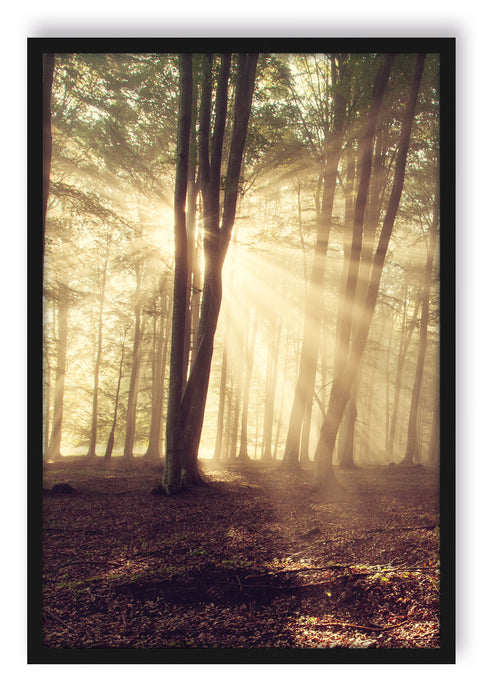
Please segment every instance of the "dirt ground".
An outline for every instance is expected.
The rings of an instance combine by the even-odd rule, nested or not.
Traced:
[[[312,490],[310,470],[293,477],[279,472],[276,465],[258,463],[204,464],[207,485],[171,498],[150,493],[160,480],[161,468],[145,463],[114,460],[110,468],[86,465],[83,459],[44,465],[43,518],[43,646],[49,648],[244,648],[403,648],[439,648],[439,488],[437,471],[419,467],[369,467],[336,474],[350,494],[342,501],[330,502]],[[67,481],[75,490],[69,494],[52,493],[53,485]]]

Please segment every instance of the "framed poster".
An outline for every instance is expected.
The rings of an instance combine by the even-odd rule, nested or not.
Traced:
[[[29,39],[29,350],[30,354],[29,471],[29,663],[454,663],[454,440],[454,377],[454,275],[455,39],[39,39]]]

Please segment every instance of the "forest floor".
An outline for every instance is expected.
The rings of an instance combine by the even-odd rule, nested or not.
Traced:
[[[129,464],[117,459],[107,468],[86,466],[84,460],[44,464],[43,517],[43,646],[53,648],[329,648],[439,648],[439,488],[437,471],[419,467],[369,467],[336,474],[350,494],[343,500],[330,502],[311,489],[312,473],[307,469],[292,477],[279,472],[274,464],[253,463],[205,464],[206,485],[170,498],[150,493],[159,481],[162,470],[142,461]],[[51,493],[54,483],[69,482],[74,489],[70,495]]]

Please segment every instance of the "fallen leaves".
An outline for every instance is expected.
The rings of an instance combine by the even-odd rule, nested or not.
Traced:
[[[274,469],[253,462],[248,469],[239,464],[209,470],[210,485],[171,499],[149,496],[157,475],[138,464],[109,480],[102,474],[93,477],[87,468],[80,474],[57,467],[52,481],[68,480],[77,488],[75,494],[44,494],[43,624],[45,646],[81,648],[97,647],[168,648],[178,647],[269,648],[418,648],[439,646],[439,569],[438,493],[436,481],[426,472],[405,477],[370,469],[345,477],[351,481],[366,481],[367,494],[351,504],[330,504],[309,491],[311,474],[303,474],[294,479],[281,479]]]

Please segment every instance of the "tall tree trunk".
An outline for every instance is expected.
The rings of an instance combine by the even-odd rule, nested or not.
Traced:
[[[125,352],[125,333],[122,341],[118,380],[115,400],[113,420],[107,444],[107,446],[104,458],[104,463],[107,464],[110,462],[112,455],[114,444],[114,440],[115,430],[117,422],[118,406],[123,369],[123,365]]]
[[[43,149],[42,180],[43,197],[42,206],[43,248],[43,257],[45,248],[45,230],[47,207],[49,192],[52,148],[51,117],[51,102],[55,57],[54,53],[44,53],[42,57],[42,127]]]
[[[356,318],[356,329],[345,366],[341,374],[336,377],[331,390],[328,408],[321,430],[315,456],[314,478],[316,487],[336,494],[340,488],[332,467],[332,456],[338,429],[357,374],[369,331],[378,293],[385,257],[399,205],[403,187],[406,163],[416,103],[424,65],[425,55],[419,54],[412,79],[400,136],[394,179],[388,205],[376,251],[374,257],[364,309]],[[352,283],[348,280],[347,291]],[[354,259],[351,253],[351,266]],[[350,268],[349,277],[353,276]]]
[[[416,326],[416,322],[419,309],[419,304],[417,299],[411,321],[407,325],[407,283],[405,283],[404,302],[401,334],[394,386],[394,396],[393,405],[387,444],[387,453],[389,461],[394,459],[394,448],[396,435],[397,421],[399,413],[399,403],[401,394],[403,369],[407,352],[413,332]]]
[[[152,391],[152,409],[148,447],[144,457],[154,463],[158,463],[161,459],[160,444],[160,439],[163,407],[166,358],[166,353],[171,322],[171,315],[167,307],[166,281],[164,280],[160,290],[159,321],[158,337],[156,344],[156,351],[154,355],[154,373]]]
[[[49,441],[50,415],[51,389],[51,371],[47,348],[45,345],[44,352],[44,368],[43,372],[44,382],[43,400],[44,404],[44,423],[43,446],[43,453],[46,457],[48,451]]]
[[[316,374],[317,360],[322,312],[325,263],[331,226],[331,220],[342,144],[346,104],[334,76],[335,96],[335,120],[333,138],[327,135],[328,150],[323,178],[323,190],[321,206],[317,219],[317,237],[304,321],[303,340],[298,377],[289,422],[289,426],[283,462],[287,471],[296,471],[299,467],[299,461],[301,430],[308,402],[312,402]]]
[[[427,244],[427,258],[425,272],[419,339],[418,354],[410,408],[408,428],[408,437],[405,456],[400,465],[409,466],[413,464],[414,452],[418,451],[417,432],[417,421],[419,401],[421,389],[427,341],[427,330],[429,315],[430,288],[436,235],[436,231],[438,224],[438,206],[435,199],[432,225],[430,235],[430,240]]]
[[[53,460],[61,458],[61,448],[64,402],[65,379],[66,373],[67,340],[68,328],[69,296],[68,278],[66,273],[63,273],[63,280],[58,284],[57,299],[57,354],[53,409],[52,428],[48,448],[45,455],[45,459]]]
[[[129,384],[127,410],[126,415],[126,431],[123,457],[128,460],[132,459],[135,439],[137,398],[138,394],[141,350],[141,341],[144,330],[145,319],[141,317],[140,285],[141,279],[141,274],[138,268],[136,271],[137,279],[136,295],[137,299],[134,312],[135,318],[135,323],[133,349],[130,380]]]
[[[278,362],[280,347],[281,322],[279,317],[275,323],[275,332],[270,332],[273,327],[272,318],[268,317],[269,325],[268,331],[271,333],[267,356],[267,363],[265,401],[262,448],[262,459],[268,461],[272,459],[272,441],[274,414],[275,395],[277,384]]]
[[[104,307],[108,264],[109,257],[108,246],[107,246],[99,293],[100,299],[98,319],[97,344],[97,348],[95,361],[92,412],[90,432],[89,447],[87,456],[89,461],[96,461],[96,451],[98,424],[99,375],[101,367],[103,338],[103,311]]]
[[[254,325],[249,345],[246,349],[246,371],[243,392],[243,400],[241,424],[240,446],[238,459],[244,461],[248,460],[247,437],[249,402],[250,387],[254,358],[254,351],[256,340],[258,324],[257,318],[255,318]],[[249,327],[249,315],[248,317],[248,329]]]
[[[217,425],[215,445],[213,459],[216,461],[220,460],[222,449],[224,430],[225,398],[226,399],[227,372],[228,356],[227,344],[228,340],[228,322],[227,324],[222,354],[222,359],[221,374],[219,392],[219,402],[217,420]]]
[[[196,340],[194,334],[197,336],[197,321],[196,316],[198,307],[196,303],[195,273],[197,253],[196,248],[196,225],[197,201],[199,190],[199,180],[197,176],[197,144],[195,128],[190,128],[189,161],[187,179],[186,214],[187,254],[187,269],[188,283],[184,341],[183,386],[186,384],[190,357]],[[191,105],[191,124],[195,125],[197,116],[197,83],[194,79],[194,68],[193,66]]]
[[[194,484],[201,481],[198,466],[198,453],[204,417],[213,349],[213,344],[222,298],[222,268],[230,239],[235,218],[240,173],[253,93],[257,61],[257,54],[240,54],[238,58],[238,71],[235,95],[234,118],[225,185],[222,224],[219,223],[220,207],[220,178],[224,135],[227,109],[228,79],[230,68],[230,55],[222,55],[215,102],[215,121],[211,146],[211,163],[210,157],[211,73],[211,56],[206,56],[203,89],[200,108],[199,156],[200,162],[200,180],[203,199],[204,221],[204,247],[205,269],[200,319],[198,348],[182,398],[177,400],[175,412],[168,417],[167,422],[176,439],[171,444],[167,438],[167,461],[162,484],[167,492],[171,493],[182,485]],[[183,214],[187,185],[187,167],[185,167],[183,195],[180,202]],[[179,138],[179,144],[188,145],[188,130],[186,138]],[[184,220],[182,225],[185,243],[187,241]],[[181,347],[184,347],[182,323]],[[186,92],[182,81],[181,96]],[[190,91],[189,87],[189,115],[190,111]],[[170,468],[173,464],[177,465],[175,470]]]
[[[181,484],[181,473],[182,469],[181,458],[184,447],[183,420],[181,414],[181,404],[184,381],[184,352],[187,305],[187,283],[188,285],[186,211],[190,133],[192,113],[192,58],[190,54],[180,54],[180,94],[177,141],[177,155],[174,206],[175,265],[171,347],[166,437],[166,462],[162,482],[168,493],[178,490]]]

